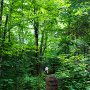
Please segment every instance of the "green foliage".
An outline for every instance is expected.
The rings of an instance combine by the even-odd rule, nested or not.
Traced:
[[[90,5],[90,0],[1,0],[0,3],[0,90],[45,90],[45,79],[46,77],[44,69],[48,65],[49,69],[55,71],[55,75],[60,79],[60,82],[59,89],[64,90],[89,90],[90,88],[90,56],[90,10],[89,3]]]
[[[11,79],[0,79],[0,90],[11,90],[12,89],[14,85],[14,81]]]
[[[90,76],[88,76],[89,71],[88,73],[87,68],[86,66],[88,65],[84,62],[86,62],[86,60],[83,56],[83,55],[72,56],[64,55],[60,55],[59,57],[61,64],[56,73],[56,75],[60,80],[60,84],[61,82],[60,86],[62,86],[59,88],[63,88],[61,90],[65,89],[70,90],[84,90],[88,87],[90,83],[90,79],[89,78]]]
[[[39,90],[37,89],[44,90],[45,88],[45,82],[43,78],[44,77],[39,76],[35,77],[31,76],[25,76],[24,80],[25,86],[24,85],[24,90],[28,89],[35,90]]]

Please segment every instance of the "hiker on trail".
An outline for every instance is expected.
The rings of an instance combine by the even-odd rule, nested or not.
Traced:
[[[48,67],[45,67],[45,71],[48,75]]]

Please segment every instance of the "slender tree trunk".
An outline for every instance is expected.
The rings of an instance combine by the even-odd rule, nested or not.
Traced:
[[[36,63],[36,67],[37,71],[36,69],[38,75],[39,73],[39,67],[38,63],[39,65],[38,58],[38,28],[39,24],[38,21],[34,21],[34,26],[35,38],[36,51],[35,53]]]
[[[47,45],[48,36],[46,31],[45,33],[45,37],[44,46],[42,51],[42,55],[44,55]]]
[[[0,0],[0,33],[1,33],[0,37],[2,40],[2,26],[1,28],[2,24],[2,21],[3,9],[4,0]],[[1,53],[0,58],[0,77],[2,77],[2,60],[3,58],[2,53]],[[0,43],[1,45],[0,44],[0,49],[2,52],[3,47],[2,49],[2,43]]]
[[[42,56],[42,52],[44,39],[44,31],[42,31],[41,43],[40,48],[40,56]]]
[[[3,9],[4,0],[0,0],[0,37],[2,40],[2,21]]]
[[[42,59],[43,53],[43,49],[44,37],[44,31],[42,31],[41,43],[40,48],[39,56],[40,62],[40,74],[42,71]]]
[[[0,6],[0,29],[2,24],[2,20],[3,8],[4,0],[0,0],[1,5]]]
[[[2,21],[3,9],[4,0],[0,0],[0,37],[2,40],[2,26],[1,28],[2,24]],[[2,43],[1,44],[2,46]],[[0,49],[1,49],[1,48],[0,47]]]
[[[38,9],[35,5],[36,1],[34,0],[33,0],[34,6],[34,15],[36,15],[36,17],[34,19],[34,27],[35,39],[35,43],[36,49],[35,53],[36,63],[36,73],[38,76],[39,72],[39,61],[38,56],[39,58],[38,45],[38,37],[39,27],[39,23],[37,13]]]

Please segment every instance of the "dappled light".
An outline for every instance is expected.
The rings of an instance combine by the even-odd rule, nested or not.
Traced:
[[[0,90],[90,90],[90,0],[0,0]]]

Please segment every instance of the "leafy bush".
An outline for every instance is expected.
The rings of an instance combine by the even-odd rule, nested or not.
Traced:
[[[88,80],[89,75],[88,77],[88,72],[86,68],[87,64],[85,62],[86,59],[83,57],[83,55],[72,56],[68,57],[68,55],[62,55],[59,57],[61,64],[59,68],[56,73],[56,75],[60,80],[59,79],[60,83],[60,86],[59,84],[60,88],[63,88],[60,90],[84,90],[89,86],[90,82],[89,78]]]
[[[26,75],[26,77],[24,79],[25,87],[24,85],[24,90],[45,90],[45,82],[42,76],[41,75],[39,76],[34,76],[36,77],[31,76],[31,77]]]

